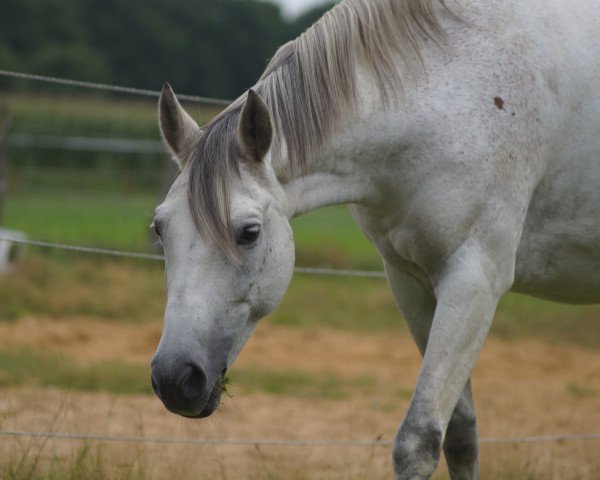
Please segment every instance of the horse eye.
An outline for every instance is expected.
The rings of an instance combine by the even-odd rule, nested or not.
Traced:
[[[243,228],[239,236],[237,241],[238,245],[248,245],[252,244],[257,241],[260,234],[260,225],[256,224],[251,224],[253,225],[248,225]]]
[[[159,227],[155,220],[151,226],[153,229],[156,235],[156,236],[160,238],[161,236],[160,228]]]

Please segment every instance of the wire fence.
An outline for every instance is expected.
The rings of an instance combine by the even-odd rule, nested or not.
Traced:
[[[117,442],[127,442],[208,446],[267,446],[290,447],[366,447],[392,446],[393,440],[287,440],[241,439],[189,439],[158,437],[102,435],[0,430],[0,437],[30,437],[61,440],[83,440]],[[160,142],[141,140],[76,137],[64,137],[13,135],[10,140],[10,146],[22,147],[94,150],[123,153],[159,153],[163,150]],[[22,245],[109,256],[158,261],[165,261],[162,255],[138,252],[134,252],[25,239],[5,234],[0,234],[0,240]],[[0,76],[98,90],[150,97],[160,97],[158,91],[38,75],[0,69]],[[589,441],[600,440],[600,433],[582,433],[580,434],[562,434],[508,437],[489,437],[480,439],[479,444],[564,442],[569,441]],[[385,272],[342,269],[302,267],[295,267],[296,273],[317,275],[374,278],[385,278]],[[231,102],[227,100],[190,95],[178,95],[178,99],[214,106],[226,106]]]
[[[11,134],[7,140],[8,147],[29,148],[38,148],[83,151],[114,153],[122,153],[141,154],[145,153],[164,154],[165,150],[161,141],[157,140],[121,139],[113,138],[70,136],[38,135],[23,134]]]
[[[82,81],[34,74],[20,72],[0,69],[0,76],[41,82],[90,89],[134,95],[159,98],[161,91],[120,86],[108,84]],[[178,94],[177,97],[181,100],[216,106],[226,106],[230,104],[230,100],[212,98],[192,95]]]
[[[149,260],[164,261],[164,256],[156,254],[116,250],[85,246],[57,243],[19,238],[5,234],[0,234],[0,240],[22,245],[27,245],[45,248],[76,252],[127,258]],[[385,278],[384,271],[372,271],[343,269],[304,267],[295,267],[295,273],[306,274],[332,276],[352,277],[375,278]]]
[[[0,430],[0,436],[11,437],[26,437],[65,440],[84,440],[113,442],[171,444],[206,446],[259,446],[282,447],[389,447],[393,445],[393,440],[346,440],[342,439],[320,440],[279,440],[257,439],[187,439],[171,437],[156,437],[113,435],[72,434],[66,433],[18,431]],[[600,433],[583,433],[581,434],[560,434],[512,437],[488,437],[479,439],[479,444],[502,444],[539,443],[600,440]]]
[[[108,152],[117,153],[163,153],[164,149],[160,141],[69,136],[29,135],[24,134],[18,135],[12,134],[7,141],[10,147],[43,148]],[[149,90],[104,84],[85,82],[76,80],[45,76],[0,69],[0,76],[94,89],[146,96],[158,97],[161,92]],[[160,255],[137,252],[130,252],[86,246],[72,245],[35,240],[19,239],[5,235],[0,235],[0,240],[10,241],[14,243],[39,247],[86,253],[129,258],[164,261],[164,257]],[[295,273],[318,275],[372,278],[385,278],[385,274],[380,271],[367,271],[347,269],[317,268],[309,267],[295,267]],[[230,101],[226,100],[186,95],[178,95],[179,99],[214,105],[228,105]]]

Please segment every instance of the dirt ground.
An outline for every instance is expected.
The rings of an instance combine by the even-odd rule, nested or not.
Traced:
[[[51,388],[0,388],[0,430],[47,431],[109,435],[139,435],[191,439],[312,440],[335,439],[358,440],[392,439],[405,413],[421,360],[410,338],[403,334],[362,334],[320,329],[305,330],[276,327],[260,324],[234,367],[305,372],[315,377],[331,374],[343,379],[372,378],[364,388],[359,385],[343,398],[308,398],[252,392],[251,385],[234,385],[215,416],[203,421],[184,420],[167,412],[155,397],[148,395],[114,395],[107,393],[83,393]],[[532,340],[505,342],[489,338],[474,373],[474,388],[481,439],[538,435],[600,432],[600,355],[596,351],[569,345],[550,345]],[[106,478],[158,478],[284,479],[391,478],[390,447],[197,446],[88,442],[89,460]],[[26,348],[55,352],[84,361],[109,360],[149,361],[160,336],[159,325],[132,326],[87,319],[60,321],[31,317],[13,324],[0,324],[0,348]],[[482,478],[597,479],[600,471],[600,440],[536,443],[483,443],[481,449]],[[13,464],[28,455],[40,453],[36,468],[73,469],[93,468],[80,460],[83,442],[0,436],[1,461]],[[436,478],[447,478],[443,464]]]

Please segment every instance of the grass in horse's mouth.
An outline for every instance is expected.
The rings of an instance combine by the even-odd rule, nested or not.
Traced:
[[[230,377],[229,377],[224,373],[223,372],[218,383],[221,392],[224,393],[229,394],[227,395],[231,396],[227,391],[227,386],[230,382]]]
[[[226,374],[226,370],[223,371],[215,384],[212,390],[210,398],[218,398],[223,393],[225,393],[231,396],[231,395],[227,393],[227,385],[230,383],[230,378]]]

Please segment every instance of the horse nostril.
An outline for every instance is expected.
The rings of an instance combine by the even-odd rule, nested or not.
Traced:
[[[207,381],[206,375],[201,368],[190,363],[184,370],[181,379],[180,384],[183,395],[188,401],[193,401],[202,396],[205,392]]]

